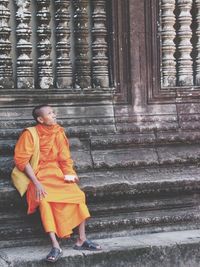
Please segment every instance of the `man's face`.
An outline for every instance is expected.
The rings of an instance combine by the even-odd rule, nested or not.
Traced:
[[[41,124],[49,126],[57,124],[56,123],[56,115],[52,107],[48,107],[49,106],[45,107],[42,107],[40,110],[40,114],[41,114],[38,118],[38,120]]]

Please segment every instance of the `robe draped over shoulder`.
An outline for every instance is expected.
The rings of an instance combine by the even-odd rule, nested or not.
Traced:
[[[76,183],[66,183],[64,180],[64,175],[77,175],[73,167],[73,162],[71,158],[68,139],[65,135],[64,129],[58,124],[51,126],[45,126],[39,123],[36,127],[38,133],[40,146],[40,156],[38,166],[35,175],[45,189],[47,193],[46,197],[41,201],[36,201],[35,185],[31,182],[28,187],[26,196],[28,205],[28,215],[34,212],[39,205],[43,213],[41,217],[44,225],[46,216],[45,214],[49,214],[48,210],[52,203],[58,203],[67,204],[69,211],[70,204],[72,204],[74,210],[74,205],[81,209],[77,214],[82,214],[77,222],[70,223],[74,226],[79,224],[86,218],[90,217],[89,212],[85,203],[85,193],[80,189]],[[22,133],[16,145],[14,159],[16,165],[19,170],[24,171],[25,166],[29,163],[30,159],[33,154],[34,148],[33,139],[29,131],[25,129]],[[68,235],[72,230],[68,229],[68,233],[64,234],[64,236]],[[61,228],[55,232],[63,232]],[[45,212],[44,206],[47,207]],[[51,208],[51,212],[53,212],[53,208]],[[76,215],[77,219],[80,216]],[[50,231],[47,228],[46,231]]]

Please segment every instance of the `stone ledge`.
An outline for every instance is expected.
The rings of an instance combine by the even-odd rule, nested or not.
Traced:
[[[166,193],[168,196],[179,193],[183,194],[184,192],[189,193],[195,193],[199,194],[200,184],[200,167],[196,165],[188,165],[184,166],[182,165],[170,166],[161,167],[149,166],[145,168],[135,168],[120,170],[115,170],[99,171],[80,173],[80,186],[85,192],[90,201],[95,203],[105,201],[116,200],[116,198],[121,197],[124,199],[143,197],[147,198],[150,194],[164,196]],[[19,195],[12,186],[10,181],[5,179],[0,179],[0,206],[2,207],[13,206],[20,201]]]
[[[139,147],[129,148],[125,149],[121,149],[117,148],[112,150],[97,150],[91,151],[94,167],[96,169],[112,169],[116,168],[120,169],[141,166],[146,167],[144,166],[158,165],[171,164],[169,165],[178,164],[192,164],[196,163],[200,161],[200,144],[191,144],[185,145],[175,144],[173,145],[167,145]]]
[[[164,132],[160,131],[160,132],[138,133],[127,133],[129,132],[122,134],[118,133],[112,134],[108,134],[104,136],[93,136],[89,139],[91,139],[91,145],[92,149],[96,149],[96,150],[100,149],[121,148],[126,148],[138,146],[147,146],[154,145],[154,146],[175,144],[190,144],[195,143],[199,144],[200,138],[200,132],[198,131],[177,131],[169,132],[171,131]]]
[[[76,267],[84,266],[91,267],[140,267],[158,267],[162,266],[169,267],[178,267],[176,266],[187,267],[189,266],[196,267],[200,266],[200,230],[192,230],[188,231],[180,231],[163,233],[149,234],[134,236],[111,238],[96,240],[94,240],[102,246],[103,250],[99,252],[92,252],[86,251],[82,252],[76,251],[71,249],[71,244],[67,246],[63,246],[63,257],[53,266],[62,267],[67,267],[65,266]],[[17,248],[3,249],[0,250],[0,267],[6,267],[10,266],[15,267],[19,266],[24,267],[33,266],[31,267],[48,266],[50,265],[43,260],[51,248],[44,246],[31,247],[30,246]]]
[[[97,214],[89,219],[87,226],[87,233],[90,238],[101,238],[119,236],[124,236],[127,230],[135,234],[154,231],[155,232],[162,232],[167,229],[171,231],[174,230],[197,229],[200,223],[199,209],[197,207],[181,208],[157,210],[156,209],[136,212],[134,211],[118,213],[118,214]],[[17,214],[11,214],[0,212],[0,234],[1,238],[0,243],[0,248],[7,247],[31,245],[35,245],[35,238],[38,238],[37,244],[41,244],[46,243],[46,236],[45,234],[39,218],[39,214],[28,216],[24,210],[24,213],[17,211]],[[74,237],[73,233],[72,237]]]

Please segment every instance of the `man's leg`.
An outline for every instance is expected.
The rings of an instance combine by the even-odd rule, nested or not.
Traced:
[[[46,202],[44,198],[43,201],[40,202],[40,213],[42,222],[45,230],[48,234],[50,238],[52,246],[52,248],[49,254],[47,255],[46,260],[49,261],[54,262],[58,260],[62,254],[62,251],[56,237],[55,231],[56,233],[56,227],[52,210],[50,203]]]
[[[52,248],[49,254],[47,255],[46,260],[52,262],[56,262],[62,255],[62,251],[58,242],[56,236],[54,232],[50,232],[48,233],[51,240],[52,246]]]
[[[81,247],[85,241],[88,242],[85,231],[85,220],[79,225],[78,230],[79,228],[79,238],[77,239],[76,246]],[[100,250],[101,248],[101,246],[90,241],[89,241],[92,245],[93,246],[93,250]]]
[[[61,250],[60,246],[57,240],[56,236],[54,232],[49,232],[49,236],[51,240],[52,246],[53,247],[57,248]]]
[[[77,246],[81,246],[84,242],[86,240],[85,225],[85,220],[79,225],[78,229],[79,231],[79,238],[77,240],[76,244]]]

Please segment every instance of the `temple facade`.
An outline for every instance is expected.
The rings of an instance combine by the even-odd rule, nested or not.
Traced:
[[[0,0],[0,181],[0,236],[0,257],[2,247],[29,246],[46,243],[41,226],[36,223],[38,216],[28,220],[20,198],[10,182],[10,173],[13,167],[13,153],[15,143],[22,129],[34,124],[31,113],[34,106],[47,103],[54,107],[60,124],[64,127],[69,138],[74,162],[89,203],[89,207],[94,218],[87,230],[91,238],[104,238],[109,234],[110,238],[165,231],[180,231],[199,229],[200,222],[199,209],[200,170],[199,166],[200,154],[200,27],[200,0]],[[33,260],[32,266],[37,263]],[[191,266],[196,267],[193,261]]]
[[[49,102],[57,107],[64,106],[69,102],[71,108],[78,105],[86,109],[90,106],[90,111],[84,116],[84,112],[79,113],[73,110],[76,117],[87,117],[93,116],[93,108],[102,105],[105,110],[105,118],[113,112],[111,117],[116,118],[128,117],[132,120],[141,121],[146,117],[158,115],[162,117],[160,123],[175,116],[179,122],[183,115],[198,114],[198,105],[200,78],[199,42],[200,38],[199,22],[199,1],[187,0],[178,1],[172,0],[168,1],[160,0],[151,1],[90,0],[76,1],[64,0],[53,1],[49,0],[31,1],[32,0],[20,1],[5,0],[0,2],[1,15],[0,48],[1,60],[0,69],[1,115],[2,119],[7,119],[3,110],[13,111],[21,120],[20,107],[25,111],[27,107],[39,102]]]

